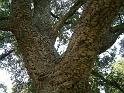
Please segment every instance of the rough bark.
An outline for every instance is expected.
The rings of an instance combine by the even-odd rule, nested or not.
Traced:
[[[46,1],[42,0],[34,0],[34,5],[33,20],[33,24],[36,29],[36,31],[37,31],[43,35],[45,35],[46,37],[46,35],[50,37],[52,31],[51,28],[52,23],[51,25],[51,23],[52,19],[51,21],[50,7],[50,0],[44,0]]]
[[[56,37],[58,37],[53,34],[56,32],[53,31],[51,21],[52,23],[51,15],[50,10],[51,12],[50,7],[50,0],[44,0],[46,1],[42,0],[34,0],[34,4],[33,15],[32,19],[33,23],[32,21],[34,31],[36,31],[40,34],[41,34],[43,38],[47,41],[50,41],[52,43],[52,47],[53,46],[55,42],[56,41]],[[60,57],[59,56],[55,48],[53,47],[53,49],[55,53],[56,57]]]
[[[22,52],[23,59],[26,67],[28,71],[28,73],[31,78],[32,79],[36,89],[37,91],[38,89],[39,88],[43,89],[40,87],[39,87],[41,84],[41,80],[45,78],[45,76],[51,72],[54,67],[53,65],[55,60],[57,59],[55,54],[53,42],[52,43],[50,39],[47,35],[41,34],[37,31],[34,30],[32,22],[33,21],[32,17],[31,6],[30,0],[13,0],[12,3],[12,11],[13,11],[11,16],[12,16],[11,20],[12,24],[14,24],[12,28],[13,28],[13,31],[12,31],[15,36],[18,43],[18,47],[19,47],[21,52]],[[45,31],[47,31],[46,28]]]
[[[97,54],[98,55],[103,44],[99,43],[101,42],[101,37],[105,32],[109,31],[110,26],[113,19],[116,15],[120,7],[123,0],[89,0],[86,4],[84,12],[81,18],[79,23],[76,28],[74,33],[69,44],[69,46],[63,58],[60,63],[56,64],[55,65],[53,61],[57,60],[56,54],[54,50],[54,42],[55,38],[54,35],[54,31],[51,31],[51,25],[50,25],[45,22],[49,21],[39,17],[35,18],[36,14],[32,17],[31,3],[30,0],[12,0],[12,15],[11,22],[13,30],[14,31],[12,31],[16,38],[24,60],[25,65],[28,71],[29,76],[30,76],[33,81],[37,93],[91,93],[91,92],[88,79],[90,75],[93,65],[96,59]],[[35,9],[37,7],[36,11],[34,11],[37,15],[38,17],[38,14],[42,17],[46,17],[47,18],[43,10],[44,9],[48,12],[49,8],[46,4],[48,4],[47,0],[45,2],[42,0],[45,3],[45,4],[40,3],[42,2],[37,2],[42,5],[38,6],[36,3]],[[42,11],[43,12],[39,14],[38,11]],[[39,21],[40,19],[41,24],[38,23],[38,19]],[[47,16],[49,16],[50,15],[46,12]],[[36,29],[40,27],[40,28],[38,32],[37,30],[39,29]],[[42,26],[44,27],[42,29],[41,26]],[[39,7],[40,9],[38,10],[37,10]]]
[[[54,89],[53,89],[55,93],[91,93],[88,82],[88,80],[91,70],[96,59],[97,54],[98,55],[103,44],[99,43],[101,42],[101,36],[107,31],[109,31],[110,26],[113,19],[116,15],[119,9],[121,4],[121,0],[116,1],[114,0],[103,0],[105,1],[99,0],[91,0],[87,2],[86,7],[82,16],[80,20],[80,22],[77,26],[69,44],[69,46],[63,59],[62,58],[62,62],[56,66],[54,74],[52,76],[53,80],[52,78],[51,83],[53,83]]]

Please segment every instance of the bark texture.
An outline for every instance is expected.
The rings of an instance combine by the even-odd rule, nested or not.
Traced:
[[[89,82],[89,77],[95,61],[96,60],[96,56],[100,53],[101,49],[105,44],[100,42],[105,38],[101,38],[103,35],[109,31],[111,23],[114,17],[116,16],[123,1],[124,0],[88,0],[86,3],[84,12],[80,19],[80,23],[76,26],[75,31],[70,41],[69,45],[65,54],[58,64],[55,64],[56,61],[58,61],[58,55],[54,48],[54,44],[56,36],[55,35],[54,30],[52,30],[52,28],[51,24],[49,8],[50,0],[34,0],[34,12],[32,13],[30,0],[12,0],[12,15],[11,22],[13,30],[12,31],[16,38],[18,43],[18,47],[19,47],[23,57],[25,65],[28,71],[29,76],[30,76],[33,81],[34,85],[35,85],[36,93],[92,93],[90,89]]]
[[[13,10],[12,18],[11,22],[13,23],[13,31],[12,31],[16,38],[21,52],[25,63],[25,67],[27,68],[29,76],[30,76],[33,81],[35,87],[37,91],[37,93],[42,93],[38,91],[40,90],[38,89],[42,89],[41,84],[41,80],[43,84],[43,79],[51,72],[54,67],[54,62],[57,58],[56,59],[56,54],[54,49],[54,45],[49,36],[47,35],[49,34],[41,34],[40,31],[37,31],[34,26],[32,22],[34,21],[31,14],[32,14],[31,5],[30,0],[13,0],[12,3],[12,12]],[[42,27],[41,32],[44,29],[44,32],[50,31],[47,29]]]
[[[85,7],[84,13],[83,14],[78,25],[77,26],[69,44],[68,48],[64,57],[64,58],[60,64],[56,66],[52,81],[55,87],[54,91],[57,91],[54,93],[91,93],[91,92],[88,85],[89,82],[88,79],[94,63],[96,59],[96,57],[100,51],[100,50],[103,45],[102,43],[101,45],[101,37],[105,32],[109,31],[110,26],[113,19],[116,15],[119,9],[121,4],[121,0],[120,1],[110,0],[103,0],[105,1],[99,0],[91,0],[89,1],[88,1]]]

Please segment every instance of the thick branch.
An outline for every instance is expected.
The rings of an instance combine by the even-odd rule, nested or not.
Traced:
[[[107,30],[108,32],[110,27],[113,19],[117,14],[120,8],[123,1],[123,0],[99,0],[88,0],[85,7],[84,11],[80,19],[80,21],[75,30],[73,34],[64,57],[61,62],[57,65],[55,69],[55,72],[52,76],[51,84],[53,88],[54,87],[53,91],[59,93],[64,93],[64,90],[69,93],[72,93],[72,91],[76,91],[76,93],[91,93],[90,89],[88,86],[89,82],[88,79],[89,77],[95,62],[98,54],[100,50],[101,41],[101,37]]]
[[[55,25],[55,29],[53,30],[57,33],[55,34],[58,34],[58,32],[63,26],[66,22],[68,18],[72,16],[81,6],[82,5],[88,0],[77,0],[77,2],[70,8],[69,12],[65,14],[62,18],[60,18],[58,23]]]
[[[54,33],[53,33],[51,21],[53,20],[51,20],[50,5],[50,1],[52,0],[44,0],[46,1],[42,0],[34,0],[34,6],[33,21],[33,27],[35,31],[39,32],[42,36],[43,37],[47,40],[45,41],[51,41],[52,44],[48,46],[51,46],[52,45],[53,47],[56,40],[56,36],[54,36]],[[54,47],[50,49],[53,50],[54,50],[55,56],[58,57],[59,55]]]
[[[0,30],[6,31],[10,31],[11,30],[11,26],[8,15],[7,17],[0,17]]]
[[[104,52],[112,46],[116,41],[119,35],[123,33],[124,31],[124,23],[121,24],[116,26],[109,29],[111,30],[107,31],[101,35],[100,45],[100,49],[98,50],[100,50],[99,53],[100,54]]]
[[[99,79],[103,80],[104,83],[110,86],[112,86],[117,89],[118,89],[122,92],[124,93],[124,90],[119,86],[122,86],[115,81],[111,81],[105,78],[99,73],[96,71],[94,70],[90,73],[96,77],[101,78]]]
[[[0,60],[2,60],[13,52],[15,50],[11,49],[13,50],[10,50],[7,52],[0,55]]]
[[[47,74],[51,72],[54,66],[53,65],[56,58],[54,50],[54,45],[51,41],[50,37],[48,36],[50,35],[49,31],[52,30],[48,27],[50,27],[46,22],[47,20],[45,14],[46,11],[43,11],[41,7],[40,5],[44,5],[42,7],[43,7],[49,8],[47,6],[48,3],[47,0],[44,1],[42,0],[44,2],[38,2],[37,8],[35,6],[35,10],[36,8],[35,13],[33,19],[32,16],[32,12],[30,8],[30,0],[12,0],[12,14],[13,19],[12,20],[15,25],[14,24],[15,31],[13,31],[13,33],[15,36],[18,43],[18,47],[19,47],[22,54],[24,63],[29,73],[28,73],[31,78],[32,80],[33,78],[33,83],[35,83],[35,88],[38,88],[39,85],[36,85],[40,82],[42,82],[44,81],[39,79],[42,78]],[[35,26],[36,24],[41,32],[36,31],[39,30],[33,27]],[[42,14],[43,13],[39,10],[41,10],[44,12],[43,16]],[[40,25],[40,23],[38,21],[43,21]],[[34,24],[32,24],[32,20],[33,20]],[[36,93],[40,93],[42,92],[38,92]],[[43,4],[46,3],[46,5]],[[39,15],[37,14],[40,13]],[[46,20],[46,21],[45,21],[42,20]],[[35,19],[36,17],[36,21]],[[42,19],[41,18],[42,16]],[[41,20],[38,20],[39,19]],[[52,37],[52,34],[51,35]]]
[[[50,11],[50,0],[44,0],[46,1],[42,0],[34,0],[34,6],[33,21],[34,29],[38,31],[36,32],[38,32],[42,35],[44,36],[44,35],[49,37],[53,43],[53,40],[55,43],[56,37],[54,37],[52,27],[51,21],[52,22]]]

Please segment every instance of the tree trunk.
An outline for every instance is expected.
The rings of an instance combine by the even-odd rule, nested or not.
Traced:
[[[71,39],[68,47],[66,52],[61,60],[60,59],[58,62],[58,57],[54,48],[55,37],[54,36],[54,32],[51,28],[49,24],[43,23],[46,22],[43,18],[39,21],[43,21],[39,26],[38,19],[34,21],[36,15],[32,17],[31,2],[28,2],[31,0],[12,0],[12,19],[11,21],[13,25],[12,24],[13,31],[12,31],[16,38],[21,52],[24,60],[25,66],[27,68],[29,76],[30,76],[34,84],[36,91],[36,93],[92,93],[90,89],[89,81],[89,77],[95,61],[98,54],[99,54],[100,50],[103,45],[101,42],[101,36],[107,31],[109,31],[110,26],[113,19],[116,15],[120,7],[123,0],[88,0],[86,4],[85,3],[85,8],[82,16],[81,16],[79,24],[76,27],[73,35]],[[45,8],[47,13],[49,9],[46,4],[43,8]],[[38,28],[40,28],[41,32],[38,31]],[[43,14],[39,14],[44,16],[44,12]],[[42,29],[41,26],[45,26]],[[58,64],[55,63],[57,60]],[[33,0],[36,1],[40,1],[38,0]],[[50,20],[45,19],[48,21]],[[48,1],[50,0],[45,0]],[[48,13],[46,14],[49,15]]]

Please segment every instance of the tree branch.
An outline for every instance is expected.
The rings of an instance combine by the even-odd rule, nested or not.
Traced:
[[[51,16],[59,20],[60,17],[56,15],[50,11]],[[72,24],[72,21],[67,21],[62,25],[65,25]]]
[[[34,83],[37,83],[41,81],[37,78],[40,78],[45,75],[51,72],[54,68],[53,64],[54,65],[53,61],[56,61],[56,55],[54,51],[54,46],[52,41],[51,43],[51,40],[49,36],[49,35],[53,36],[50,33],[51,29],[51,25],[47,25],[50,24],[49,17],[47,16],[49,8],[49,2],[46,2],[49,0],[46,0],[42,2],[41,1],[37,4],[35,5],[34,3],[34,14],[32,19],[32,12],[30,8],[31,6],[30,0],[12,0],[12,14],[13,20],[15,31],[13,31],[13,33],[18,43],[18,47],[19,47],[22,54],[23,59],[25,67],[26,67],[29,73],[30,78],[34,80]],[[37,31],[37,29],[38,28],[41,33]],[[35,24],[37,25],[37,28],[36,29]],[[45,8],[42,7],[46,7],[46,11]],[[48,20],[45,19],[47,19],[48,17]],[[33,25],[32,23],[33,20]],[[35,82],[36,81],[38,82]]]
[[[10,50],[6,53],[1,54],[0,56],[0,60],[2,60],[13,52],[15,50],[11,49],[13,50]]]
[[[99,49],[101,37],[105,32],[109,30],[109,28],[111,25],[112,20],[117,14],[117,13],[119,10],[122,3],[122,0],[114,1],[116,0],[105,0],[101,2],[97,0],[89,0],[86,5],[85,8],[83,15],[80,17],[80,21],[77,25],[71,39],[70,40],[68,47],[64,56],[62,60],[55,68],[55,72],[51,75],[52,79],[50,82],[52,87],[54,88],[54,92],[59,92],[57,91],[64,93],[62,89],[67,90],[68,93],[71,93],[73,90],[77,92],[78,90],[80,93],[79,89],[81,89],[81,92],[84,93],[91,93],[90,89],[88,86],[88,79],[90,75],[92,69],[97,57]],[[77,89],[73,88],[76,87]],[[105,11],[106,9],[107,13]],[[57,85],[57,90],[56,88]],[[102,4],[102,8],[101,6]],[[107,8],[106,6],[107,4]]]
[[[95,76],[96,77],[101,78],[99,79],[104,80],[102,81],[110,86],[112,86],[117,89],[118,89],[122,92],[124,93],[124,91],[116,81],[111,81],[107,79],[104,78],[101,74],[94,70],[92,70],[91,74]]]
[[[114,33],[123,33],[124,31],[124,23],[121,23],[121,24],[111,28],[111,32]]]
[[[77,0],[77,2],[70,8],[69,12],[65,14],[62,18],[60,18],[58,23],[56,24],[54,28],[56,28],[53,30],[57,33],[55,34],[58,34],[58,32],[63,26],[66,22],[68,18],[72,16],[80,7],[80,6],[84,4],[87,0]]]
[[[51,31],[52,26],[51,25],[51,21],[52,21],[50,17],[51,17],[51,13],[54,14],[51,12],[50,11],[50,0],[44,0],[46,1],[42,0],[34,0],[34,8],[33,19],[32,17],[33,21],[33,25],[34,23],[33,27],[36,31],[40,33],[40,34],[45,38],[47,39],[45,40],[49,40],[53,43],[50,45],[54,45],[54,44],[56,40],[56,35],[54,38],[54,34],[52,29]],[[53,49],[56,57],[60,56],[59,55],[56,50],[56,49],[53,48]],[[52,48],[50,49],[51,51],[52,49]],[[45,37],[50,37],[48,38]]]
[[[5,17],[0,17],[0,30],[5,31],[10,31],[11,29],[11,25],[9,19],[9,17],[7,16],[3,16]]]
[[[99,43],[100,43],[100,45],[99,48],[100,46],[99,53],[100,54],[104,52],[108,49],[114,44],[118,37],[118,36],[124,32],[124,23],[121,24],[114,27],[110,28],[110,30],[105,32],[105,33],[101,35],[101,39]]]
[[[51,16],[55,18],[59,19],[59,16],[56,15],[50,11]]]

